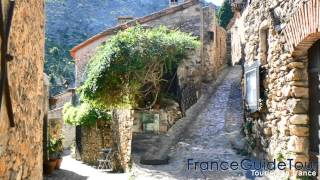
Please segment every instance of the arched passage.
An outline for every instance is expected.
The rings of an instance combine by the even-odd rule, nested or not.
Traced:
[[[308,67],[309,89],[309,102],[309,114],[308,112],[309,117],[310,127],[309,131],[310,153],[310,159],[314,161],[315,160],[316,160],[319,155],[319,146],[320,142],[319,137],[319,120],[320,110],[319,106],[320,100],[320,66],[320,41],[318,41],[309,49],[308,54],[308,61],[309,59]]]
[[[319,150],[320,138],[319,133],[320,111],[320,41],[319,42],[320,36],[320,2],[317,0],[309,0],[301,5],[301,6],[295,13],[291,18],[289,22],[282,32],[285,38],[286,42],[286,48],[291,54],[294,60],[298,62],[302,59],[307,59],[307,61],[302,63],[309,64],[301,71],[308,72],[308,78],[309,98],[307,98],[309,103],[308,108],[308,118],[309,120],[307,126],[309,129],[308,133],[309,137],[307,137],[309,146],[305,146],[305,151],[310,160],[317,162],[319,159]]]
[[[306,54],[308,50],[320,37],[320,2],[317,0],[310,0],[302,4],[302,5],[295,13],[291,18],[289,22],[286,26],[283,31],[287,46],[288,50],[295,56]]]

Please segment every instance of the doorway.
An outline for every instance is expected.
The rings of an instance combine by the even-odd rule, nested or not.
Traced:
[[[320,40],[319,40],[308,50],[309,58],[308,72],[309,78],[309,109],[310,131],[309,137],[310,145],[310,160],[313,162],[318,162],[319,158],[319,146],[320,142],[319,138],[319,132],[320,102]]]

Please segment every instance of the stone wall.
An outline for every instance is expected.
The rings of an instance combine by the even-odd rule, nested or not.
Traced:
[[[3,108],[0,115],[0,179],[42,179],[43,165],[43,151],[42,146],[43,122],[45,114],[45,105],[46,93],[44,87],[44,78],[43,74],[44,70],[44,4],[42,0],[31,0],[27,1],[16,1],[15,9],[9,41],[9,53],[13,56],[13,60],[8,63],[9,77],[9,82],[14,114],[15,127],[11,128],[9,126],[6,108]],[[6,104],[2,101],[2,107]]]
[[[59,116],[61,117],[55,119],[50,117],[51,116],[49,112],[48,125],[48,135],[49,135],[53,138],[63,138],[63,146],[65,149],[69,149],[70,148],[74,145],[75,139],[75,126],[64,123],[62,116]]]
[[[60,119],[49,119],[48,124],[49,135],[53,138],[58,138],[62,137],[62,135],[63,121]]]
[[[232,38],[231,45],[231,61],[232,65],[239,64],[242,58],[244,49],[242,48],[244,40],[244,35],[243,37],[244,32],[243,32],[245,28],[244,27],[244,19],[243,21],[244,16],[242,16],[241,17],[240,12],[234,12],[234,16],[233,20],[234,20],[233,26],[229,29],[229,31],[231,34],[231,40]]]
[[[243,12],[235,25],[243,24],[238,28],[244,28],[240,30],[233,29],[234,36],[242,37],[235,40],[241,43],[236,47],[242,47],[242,51],[245,62],[249,64],[255,60],[259,60],[262,64],[261,69],[261,96],[260,109],[258,113],[252,114],[247,113],[246,124],[246,128],[248,144],[251,145],[249,149],[258,157],[266,157],[270,159],[276,159],[280,157],[289,158],[293,158],[295,162],[309,162],[308,118],[309,99],[308,88],[308,75],[307,71],[308,63],[307,50],[320,36],[313,36],[318,31],[311,32],[314,25],[320,25],[316,20],[310,22],[310,19],[318,19],[319,8],[316,4],[312,5],[312,0],[308,1],[298,0],[279,1],[271,0],[261,1],[255,0]],[[304,39],[308,39],[308,43],[305,43]],[[309,14],[307,17],[302,14]],[[296,23],[298,19],[300,23]]]
[[[75,126],[64,123],[63,122],[62,135],[63,139],[64,137],[63,144],[64,148],[67,149],[72,147],[75,143],[75,134],[76,130]]]
[[[82,161],[93,165],[97,165],[97,161],[100,157],[100,150],[103,148],[112,148],[113,156],[113,171],[123,171],[128,172],[131,166],[131,147],[133,120],[133,111],[129,110],[113,110],[113,119],[111,122],[98,120],[96,125],[88,127],[82,126],[80,136],[76,138],[80,140],[81,145],[81,149],[77,149],[77,159]]]
[[[57,109],[63,107],[65,103],[69,102],[73,102],[74,97],[75,93],[75,89],[67,89],[69,90],[65,92],[52,97],[50,97],[50,109]]]
[[[75,127],[71,125],[64,123],[63,118],[63,112],[62,114],[64,104],[69,103],[74,103],[75,97],[75,90],[70,88],[67,92],[60,94],[50,98],[50,109],[51,109],[48,114],[48,125],[49,135],[50,135],[54,138],[58,138],[62,137],[64,138],[63,143],[64,148],[69,148],[74,144],[75,136]]]
[[[170,29],[179,29],[180,31],[190,33],[195,36],[200,36],[201,16],[201,8],[202,10],[201,4],[196,4],[180,11],[178,11],[174,13],[166,15],[149,22],[145,23],[144,25],[152,27],[157,27],[161,25],[165,25],[166,26]]]
[[[228,62],[227,53],[227,38],[228,34],[227,34],[226,30],[221,27],[217,25],[215,27],[216,37],[216,41],[214,45],[212,46],[210,54],[212,54],[211,56],[212,60],[214,63],[214,69],[215,79],[218,75],[220,71],[221,72],[226,66]]]
[[[82,151],[78,155],[79,157],[83,162],[95,165],[97,164],[97,159],[101,158],[100,150],[103,148],[112,148],[113,144],[111,122],[105,121],[96,121],[98,122],[94,125],[89,127],[81,127],[81,141]]]
[[[167,105],[162,105],[166,107],[161,107],[161,109],[152,109],[148,111],[141,111],[135,110],[134,113],[133,132],[136,133],[146,132],[159,133],[166,133],[176,122],[178,119],[182,118],[182,114],[180,110],[179,104],[172,100],[167,99],[169,100],[166,100]]]
[[[227,35],[226,31],[223,28],[219,27],[216,17],[216,13],[214,7],[207,6],[202,9],[201,24],[202,24],[201,29],[201,56],[200,54],[201,59],[202,69],[201,69],[204,81],[211,81],[216,79],[218,73],[227,63],[226,54],[227,49],[226,45]]]
[[[189,51],[188,58],[184,59],[177,69],[177,74],[179,87],[180,101],[180,108],[182,112],[182,114],[195,103],[197,102],[201,95],[201,86],[203,73],[202,69],[200,53],[201,49],[199,49],[195,51]]]
[[[122,170],[127,173],[130,169],[131,165],[131,146],[132,138],[133,116],[133,111],[131,110],[122,109],[122,110],[118,109],[120,110],[114,110],[113,113],[112,127],[113,133],[112,132],[113,136],[114,143],[113,148],[116,153],[115,155],[116,161],[120,163],[119,164],[116,168],[118,170]]]

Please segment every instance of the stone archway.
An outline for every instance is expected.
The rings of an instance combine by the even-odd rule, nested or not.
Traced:
[[[298,88],[301,93],[304,88],[305,96],[299,97],[298,101],[303,102],[301,101],[307,102],[305,107],[305,111],[294,114],[293,115],[290,120],[290,127],[300,131],[300,133],[293,134],[290,138],[294,140],[296,146],[295,150],[300,149],[295,158],[302,161],[311,159],[311,155],[309,147],[315,147],[309,145],[319,141],[309,141],[310,136],[313,131],[319,131],[314,129],[314,122],[310,123],[314,118],[310,116],[310,111],[314,111],[312,107],[316,104],[311,102],[312,98],[308,99],[314,94],[309,94],[310,90],[312,89],[310,81],[307,80],[311,78],[314,79],[314,77],[311,77],[310,68],[308,65],[310,61],[310,57],[308,57],[308,52],[320,38],[320,2],[317,0],[309,0],[301,5],[301,6],[295,13],[291,18],[289,22],[286,26],[282,32],[285,38],[286,44],[285,48],[289,51],[292,56],[293,65],[296,68],[293,73],[300,73],[300,77],[301,75],[307,78],[302,81],[297,81],[293,87]]]
[[[287,45],[288,50],[292,53],[293,56],[298,56],[305,55],[310,47],[320,38],[320,2],[317,0],[310,0],[304,3],[296,12],[291,18],[291,19],[283,31],[284,35]]]
[[[309,89],[309,97],[311,97],[309,100],[309,122],[310,126],[309,133],[309,137],[310,147],[309,152],[310,160],[313,161],[317,161],[319,154],[319,146],[320,142],[319,137],[319,120],[320,110],[319,106],[320,94],[320,88],[319,90],[320,82],[319,80],[320,76],[320,42],[319,40],[309,49],[308,54],[308,67]]]

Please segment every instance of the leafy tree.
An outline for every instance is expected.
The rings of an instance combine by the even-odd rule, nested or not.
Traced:
[[[87,74],[87,79],[79,89],[81,101],[89,102],[95,106],[108,109],[125,107],[146,108],[152,107],[158,99],[162,84],[168,82],[162,76],[173,73],[174,69],[187,54],[190,49],[194,49],[198,47],[199,43],[197,39],[189,34],[174,30],[170,30],[164,27],[149,29],[144,29],[140,25],[120,32],[100,47],[97,52],[90,61]],[[149,101],[145,102],[146,98]]]
[[[98,33],[109,27],[116,25],[118,16],[126,16],[141,17],[160,10],[166,8],[168,4],[167,0],[157,0],[157,2],[146,0],[45,0],[46,20],[46,52],[45,71],[49,77],[50,81],[50,90],[52,96],[65,91],[68,83],[72,88],[75,80],[74,75],[74,68],[73,59],[70,55],[71,48]]]
[[[64,91],[67,87],[68,83],[70,86],[74,81],[74,62],[72,58],[70,57],[69,52],[67,49],[70,49],[70,46],[57,43],[53,40],[48,38],[46,38],[46,43],[45,64],[45,71],[48,76],[49,76],[50,84],[50,94],[53,95],[57,94],[60,92]]]
[[[229,0],[224,0],[224,1],[221,7],[219,8],[218,13],[218,17],[220,26],[226,28],[233,16],[233,13],[231,5],[230,6]]]

